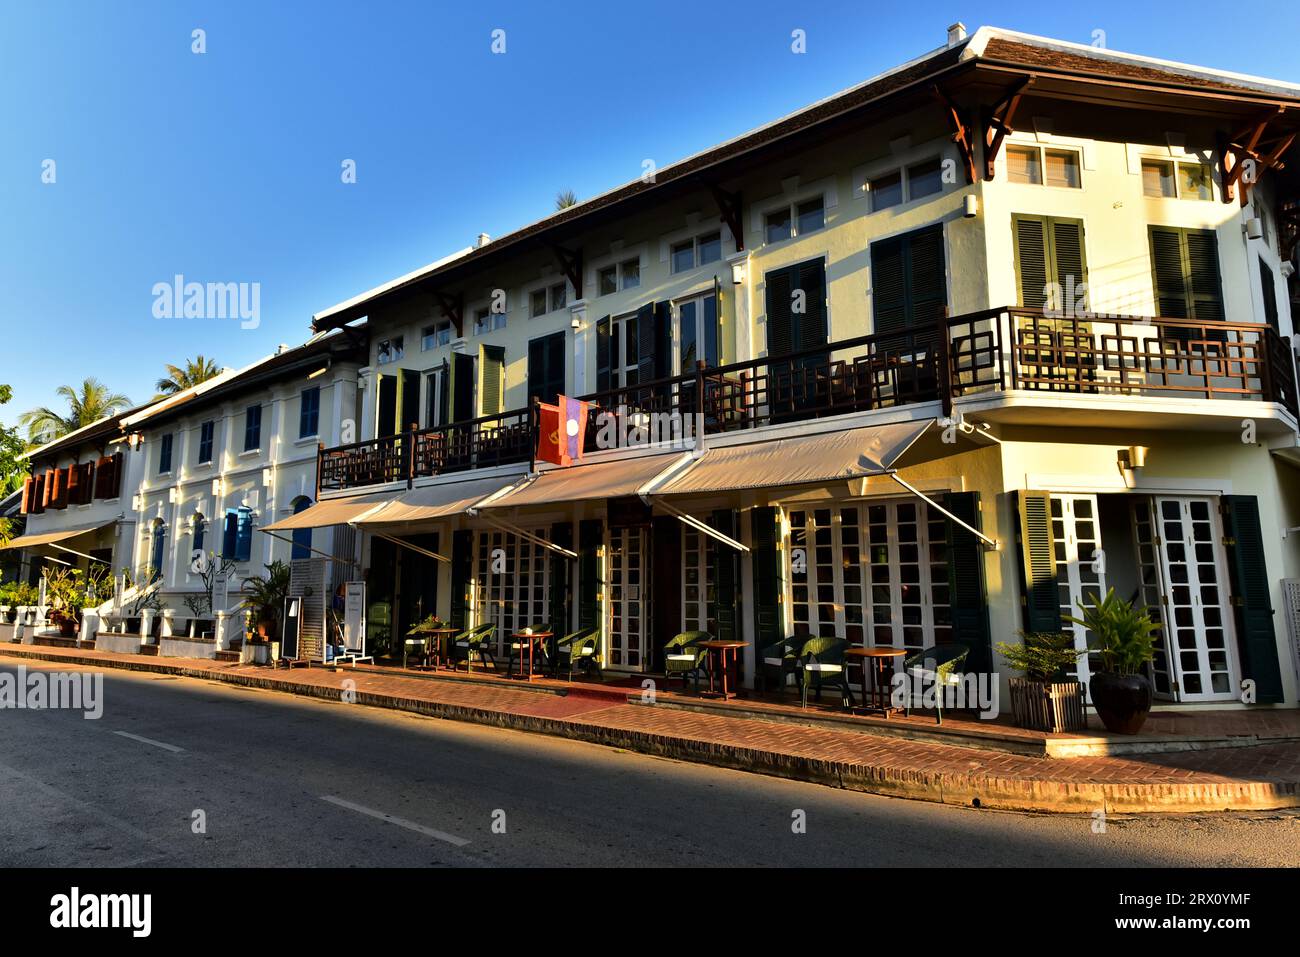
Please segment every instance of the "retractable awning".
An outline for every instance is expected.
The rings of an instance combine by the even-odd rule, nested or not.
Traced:
[[[555,504],[635,495],[651,482],[678,464],[687,461],[690,453],[673,453],[641,456],[550,470],[479,505],[481,510]]]
[[[404,493],[380,509],[364,515],[356,524],[368,530],[372,527],[420,522],[452,517],[463,513],[476,503],[518,482],[521,476],[514,476],[507,478],[501,478],[454,482],[415,488]]]
[[[31,547],[43,545],[56,545],[61,542],[116,524],[117,519],[107,522],[103,522],[51,531],[23,535],[12,539],[0,549],[10,549]]]
[[[355,522],[394,499],[391,494],[374,494],[322,500],[302,511],[259,529],[264,532],[319,528]]]

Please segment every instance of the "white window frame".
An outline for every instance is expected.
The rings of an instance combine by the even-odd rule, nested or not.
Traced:
[[[629,320],[637,318],[637,311],[610,318],[610,341],[611,357],[610,376],[611,388],[620,389],[627,388],[626,373],[630,370],[637,370],[639,363],[627,364],[625,345]]]
[[[376,366],[390,364],[401,360],[404,356],[404,334],[397,334],[376,340]],[[387,359],[385,357],[385,344],[389,346]]]
[[[1142,177],[1143,165],[1151,162],[1171,166],[1175,191],[1172,196],[1156,195],[1147,193],[1143,184],[1142,194],[1145,199],[1202,202],[1214,201],[1214,166],[1199,157],[1186,158],[1165,156],[1143,155],[1138,158],[1140,182]],[[1185,194],[1180,174],[1182,166],[1195,166],[1207,170],[1209,178],[1209,195],[1205,197],[1195,194],[1189,195]]]
[[[724,248],[723,229],[719,226],[699,231],[693,235],[676,239],[670,239],[667,244],[668,260],[671,272],[675,275],[683,274],[713,263],[723,261],[726,255]],[[700,249],[702,240],[710,238],[716,234],[718,239],[719,249],[719,257],[706,263],[701,261]],[[674,260],[674,249],[688,243],[692,245],[692,266],[677,269]]]
[[[794,240],[806,235],[824,230],[826,226],[828,207],[827,196],[822,192],[815,192],[765,207],[761,215],[761,222],[764,244],[769,246]],[[815,200],[820,200],[822,207],[822,225],[814,229],[806,231],[799,230],[799,207]],[[790,215],[790,235],[782,239],[769,241],[767,237],[768,233],[767,222],[769,216],[784,211]]]
[[[1017,141],[1009,141],[1004,145],[1008,155],[1012,149],[1037,150],[1041,181],[1037,183],[1022,183],[1011,180],[1009,164],[1004,162],[1006,182],[1010,185],[1075,191],[1084,189],[1084,154],[1082,148],[1055,143],[1044,143]],[[1046,152],[1070,153],[1075,157],[1079,180],[1077,186],[1064,186],[1052,185],[1047,182]]]
[[[450,344],[453,337],[453,328],[451,320],[446,318],[441,318],[423,326],[421,332],[421,351],[430,351]]]
[[[708,290],[683,297],[672,301],[672,366],[674,375],[681,375],[688,371],[681,368],[681,349],[682,339],[681,328],[682,324],[681,313],[682,306],[691,303],[696,303],[696,327],[698,352],[702,353],[705,339],[704,316],[703,302],[707,299],[715,296],[714,290]],[[718,307],[715,302],[715,314]],[[721,351],[721,340],[718,344]],[[702,354],[696,357],[703,358]]]
[[[608,262],[597,266],[595,271],[596,297],[611,295],[634,288],[638,288],[641,283],[640,279],[642,270],[641,259],[639,255],[625,256],[619,260]],[[601,287],[601,279],[603,274],[607,273],[612,270],[614,275],[614,289],[610,292],[603,291]],[[637,268],[637,283],[632,286],[627,285],[627,274],[626,267],[631,264],[635,264]]]

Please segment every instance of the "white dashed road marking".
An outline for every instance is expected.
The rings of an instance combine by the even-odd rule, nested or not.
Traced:
[[[186,749],[148,738],[123,731],[115,731],[114,734],[133,740],[163,749],[173,753],[180,753]]]
[[[376,810],[372,809],[329,795],[324,795],[321,799],[332,804],[414,831],[458,847],[463,847],[469,844],[468,840],[398,817]]]

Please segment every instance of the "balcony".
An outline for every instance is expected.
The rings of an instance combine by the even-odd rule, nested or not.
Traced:
[[[712,368],[581,397],[592,405],[585,435],[586,449],[609,447],[608,438],[645,428],[657,439],[701,424],[705,434],[727,433],[934,401],[949,415],[956,400],[979,401],[1015,396],[1040,401],[1050,395],[1093,404],[1107,417],[1116,400],[1128,406],[1133,398],[1211,400],[1217,403],[1252,401],[1274,403],[1297,416],[1295,367],[1288,344],[1269,325],[1126,317],[1051,318],[1033,310],[1003,308],[955,317],[901,331],[832,342],[818,349]],[[322,490],[350,489],[532,460],[537,426],[531,410],[525,409],[320,451],[317,470]]]

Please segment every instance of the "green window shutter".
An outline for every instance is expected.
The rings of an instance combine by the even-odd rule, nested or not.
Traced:
[[[638,383],[647,383],[657,378],[658,358],[656,354],[658,342],[655,325],[655,304],[651,301],[638,309],[636,314],[637,325],[638,366],[637,371]]]
[[[1217,236],[1213,230],[1198,230],[1190,229],[1184,231],[1187,256],[1189,283],[1194,318],[1204,321],[1220,321],[1225,318],[1222,296],[1218,254]]]
[[[1051,218],[1049,222],[1052,247],[1051,259],[1053,272],[1052,280],[1060,285],[1063,294],[1068,295],[1073,290],[1078,290],[1086,281],[1086,267],[1083,222],[1078,220]],[[1072,294],[1078,299],[1078,291]]]
[[[871,243],[871,284],[873,319],[872,333],[885,333],[903,329],[908,323],[907,292],[907,275],[902,236]]]
[[[1279,703],[1283,701],[1282,681],[1259,514],[1258,499],[1254,496],[1224,495],[1221,504],[1228,546],[1229,567],[1235,619],[1244,676],[1256,682],[1256,702],[1261,703]]]
[[[667,378],[673,375],[672,303],[668,301],[661,301],[655,304],[653,323],[654,339],[654,378]],[[683,374],[689,370],[681,369]]]
[[[450,613],[450,625],[463,630],[469,628],[469,596],[472,567],[472,555],[473,531],[461,530],[452,534]]]
[[[444,359],[440,377],[440,388],[438,392],[438,424],[446,425],[450,420],[451,370],[450,363]]]
[[[795,268],[796,288],[804,293],[805,312],[796,316],[795,326],[798,338],[796,349],[802,351],[826,344],[828,340],[828,325],[827,321],[825,265],[820,259],[801,264]]]
[[[737,640],[739,636],[737,611],[738,595],[738,554],[732,547],[715,541],[713,553],[713,578],[715,590],[716,630],[714,637],[723,640]],[[737,512],[729,509],[721,509],[713,511],[711,524],[716,530],[735,539],[738,526]]]
[[[549,603],[549,627],[557,640],[570,632],[572,619],[572,587],[571,574],[574,566],[567,556],[548,550],[550,564]],[[552,524],[549,541],[563,548],[572,549],[573,539],[573,526],[568,521]]]
[[[503,411],[504,373],[505,352],[504,347],[483,345],[480,349],[480,363],[479,416],[497,415]]]
[[[454,353],[451,358],[451,421],[456,422],[466,421],[475,418],[473,407],[475,359],[472,355],[461,353]]]
[[[606,392],[612,388],[611,317],[607,315],[596,322],[596,379],[598,392]]]
[[[1049,269],[1047,223],[1044,217],[1013,215],[1012,220],[1016,254],[1016,273],[1021,307],[1041,310],[1046,301],[1045,288],[1051,280]]]
[[[530,407],[534,398],[548,404],[554,404],[566,388],[565,375],[565,333],[561,331],[529,341],[528,357],[528,390]]]
[[[1266,321],[1275,331],[1279,331],[1279,318],[1278,305],[1274,275],[1271,269],[1264,260],[1260,257],[1259,264],[1262,291]]]
[[[783,638],[781,605],[782,563],[779,549],[780,533],[777,509],[773,507],[757,507],[751,511],[752,532],[751,557],[756,648],[761,649]]]
[[[1213,230],[1187,229],[1153,225],[1149,229],[1154,290],[1160,317],[1209,321],[1219,321],[1225,318],[1218,257],[1217,236]]]
[[[1154,287],[1158,316],[1165,318],[1190,318],[1191,314],[1184,277],[1184,260],[1181,230],[1169,227],[1151,226],[1149,232]]]
[[[796,279],[792,269],[780,269],[765,274],[765,297],[767,352],[769,357],[781,356],[795,351],[795,332],[792,308],[792,292]]]
[[[1024,629],[1030,632],[1060,632],[1062,628],[1052,528],[1050,492],[1021,490],[1017,493],[1019,521],[1020,557]]]
[[[597,518],[579,522],[579,595],[578,600],[579,628],[600,627],[599,598],[600,587],[598,551],[603,543],[603,522]]]
[[[971,648],[964,667],[969,671],[989,672],[993,670],[990,629],[984,571],[983,547],[977,536],[949,519],[947,526],[950,599],[954,639]],[[974,528],[981,529],[979,492],[946,492],[943,502],[945,508]]]
[[[943,317],[947,304],[947,287],[942,225],[935,224],[907,235],[908,271],[908,282],[910,305],[909,324],[921,325],[939,321]]]

